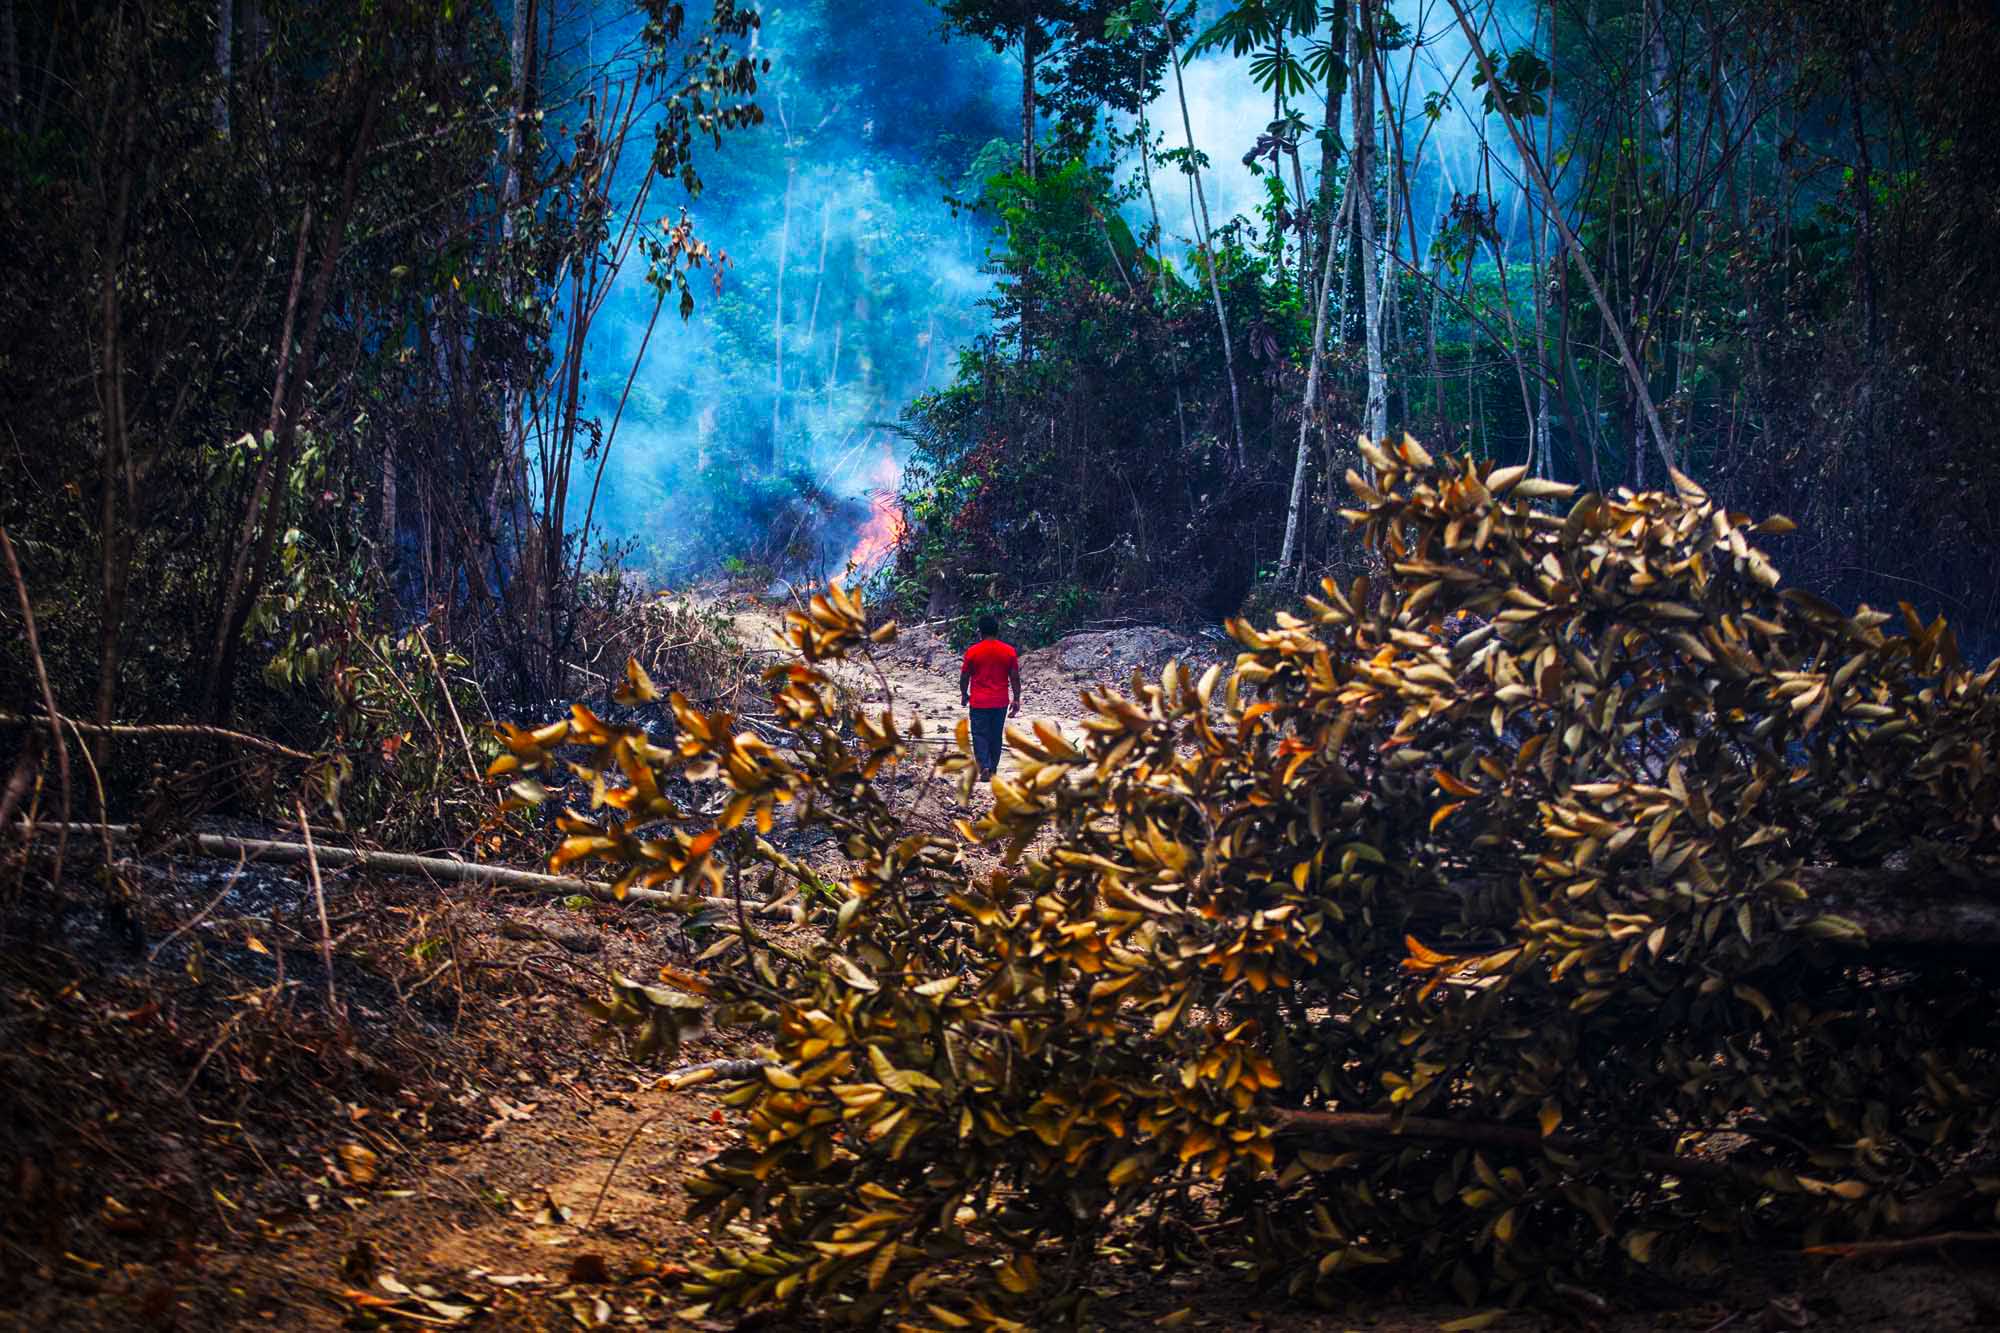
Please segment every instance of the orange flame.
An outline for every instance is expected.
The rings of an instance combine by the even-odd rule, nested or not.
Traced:
[[[873,484],[866,493],[870,514],[858,533],[855,545],[847,556],[847,564],[861,572],[872,572],[892,556],[903,534],[904,523],[898,497],[902,470],[890,448],[885,443],[869,475]]]

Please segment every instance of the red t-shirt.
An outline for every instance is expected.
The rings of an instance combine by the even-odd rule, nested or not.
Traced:
[[[973,708],[1005,708],[1010,700],[1009,680],[1018,665],[1018,656],[1014,648],[999,639],[984,639],[973,644],[964,655],[961,675],[970,677],[969,706]]]

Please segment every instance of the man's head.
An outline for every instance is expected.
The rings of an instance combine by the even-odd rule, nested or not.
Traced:
[[[990,613],[980,615],[977,624],[978,630],[982,637],[987,638],[997,637],[999,628],[997,617]]]

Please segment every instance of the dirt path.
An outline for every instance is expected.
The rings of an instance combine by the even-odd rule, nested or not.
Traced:
[[[832,675],[873,709],[889,705],[902,726],[921,720],[926,736],[949,742],[965,711],[959,700],[958,671],[960,656],[936,632],[922,626],[907,630],[876,656],[879,673],[864,663],[852,662],[835,666]],[[1077,673],[1058,666],[1050,652],[1024,654],[1022,714],[1012,723],[1028,730],[1038,721],[1074,740],[1080,736],[1080,690],[1096,685],[1115,684],[1115,673]],[[730,618],[743,642],[757,649],[768,649],[775,661],[780,609],[754,602],[730,607]],[[1010,771],[1012,760],[1003,760],[1003,771]]]
[[[530,1329],[605,1325],[695,1327],[672,1319],[671,1279],[697,1257],[706,1243],[685,1217],[687,1174],[730,1140],[730,1114],[697,1090],[673,1091],[655,1066],[636,1066],[609,1052],[579,1055],[591,1025],[569,995],[546,993],[523,999],[522,1031],[536,1027],[549,1058],[524,1061],[499,1086],[470,1082],[456,1096],[486,1122],[479,1137],[383,1155],[365,1178],[338,1179],[306,1214],[266,1230],[259,1245],[227,1246],[208,1263],[205,1281],[226,1283],[237,1298],[227,1303],[239,1325],[327,1329],[379,1321],[412,1326],[428,1321]],[[921,630],[878,658],[878,670],[856,663],[838,669],[839,680],[871,708],[889,705],[904,725],[921,718],[926,735],[948,745],[959,716],[956,652]],[[1046,664],[1025,672],[1023,727],[1042,722],[1078,737],[1078,691],[1090,682]],[[740,637],[753,649],[774,648],[779,610],[752,603],[729,609]],[[683,1064],[733,1054],[727,1041],[715,1040],[681,1053]],[[953,814],[956,802],[939,784],[925,804]],[[891,780],[910,791],[922,776],[912,770]]]

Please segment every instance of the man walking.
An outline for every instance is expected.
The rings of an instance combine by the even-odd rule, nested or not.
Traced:
[[[998,621],[992,614],[983,614],[977,623],[981,638],[967,649],[963,659],[960,680],[962,704],[969,709],[970,729],[981,780],[990,780],[996,771],[1004,745],[1004,731],[1007,716],[1018,716],[1022,692],[1017,650],[998,638]]]

